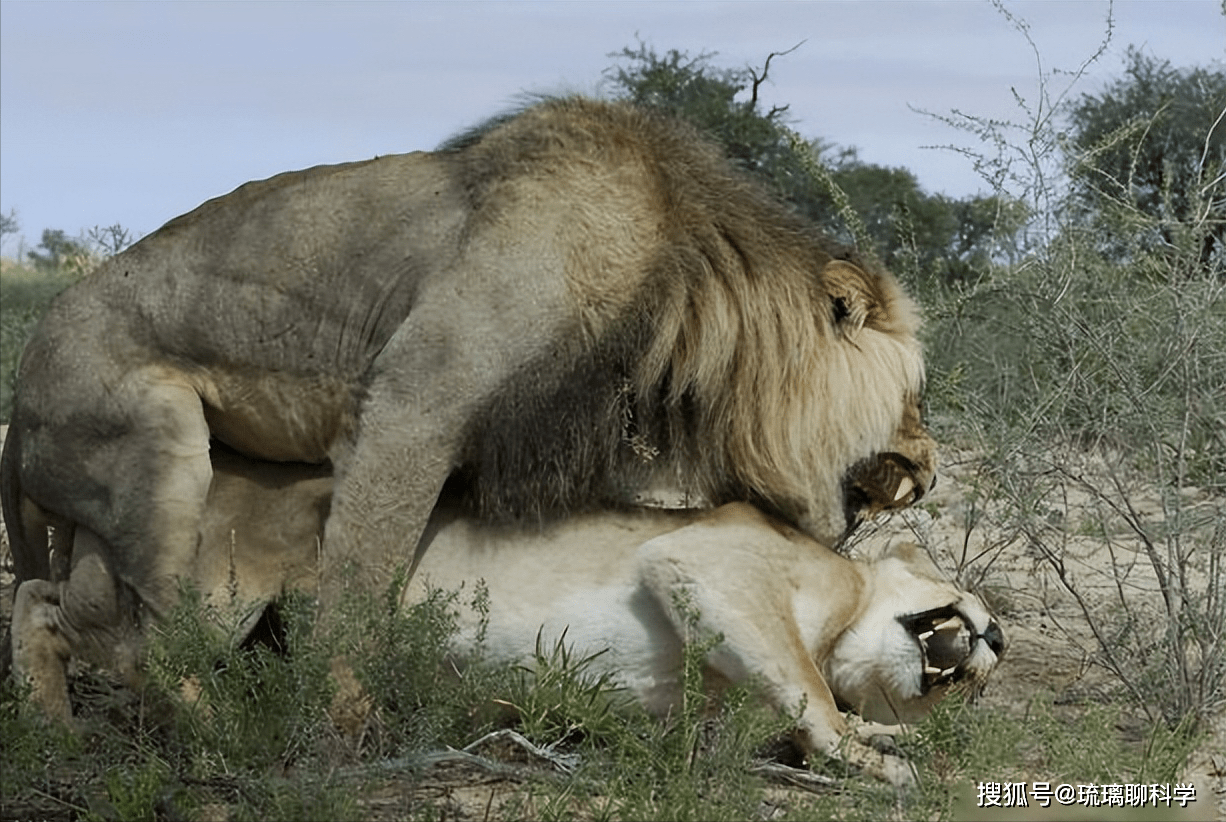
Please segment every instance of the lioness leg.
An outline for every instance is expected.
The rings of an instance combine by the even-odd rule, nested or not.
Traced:
[[[72,649],[68,640],[59,629],[59,586],[45,579],[26,580],[19,586],[14,597],[11,628],[14,675],[19,682],[28,682],[31,686],[30,701],[40,707],[46,716],[66,723],[72,716],[68,695],[65,668]]]
[[[836,757],[901,787],[914,781],[907,761],[875,750],[851,734],[797,621],[793,601],[795,580],[788,574],[796,556],[787,535],[760,518],[751,523],[722,522],[718,513],[707,519],[648,541],[639,550],[640,577],[670,619],[679,636],[695,642],[722,636],[707,653],[706,664],[734,684],[757,680],[774,707],[788,711],[802,710],[796,721],[796,741],[806,753]],[[854,614],[860,581],[850,570],[851,562],[828,553],[828,566],[824,571],[834,593],[821,609],[835,635],[843,629],[844,615]],[[739,545],[722,550],[718,562],[710,561],[711,527],[719,527],[738,536]]]

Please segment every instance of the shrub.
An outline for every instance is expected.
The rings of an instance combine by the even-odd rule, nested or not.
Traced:
[[[989,484],[1006,504],[993,514],[1002,530],[1023,541],[1080,609],[1089,629],[1088,654],[1113,674],[1137,708],[1175,729],[1190,715],[1205,717],[1226,700],[1226,394],[1226,256],[1203,254],[1226,223],[1222,159],[1205,152],[1194,183],[1181,192],[1179,207],[1140,207],[1128,184],[1100,159],[1119,156],[1101,142],[1075,150],[1060,138],[1069,87],[1055,91],[1044,78],[1033,101],[1018,97],[1021,116],[1016,123],[951,117],[998,152],[977,157],[988,178],[1013,189],[1035,215],[1028,254],[1015,266],[985,269],[977,283],[937,294],[928,334],[935,417],[944,439],[976,448]],[[1107,180],[1091,213],[1067,180]],[[1106,556],[1101,573],[1081,561],[1088,549]],[[1102,137],[1103,141],[1135,138],[1137,127]],[[1118,243],[1102,243],[1103,233],[1122,229]]]

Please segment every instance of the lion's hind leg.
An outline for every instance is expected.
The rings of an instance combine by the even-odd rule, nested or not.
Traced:
[[[66,666],[71,653],[71,644],[59,629],[59,586],[45,579],[26,580],[18,587],[14,599],[11,626],[13,672],[17,681],[31,685],[30,700],[50,718],[64,722],[71,720],[71,708],[67,689]]]
[[[74,657],[104,665],[132,681],[136,672],[135,642],[136,628],[122,606],[124,594],[107,561],[109,550],[95,534],[79,527],[75,534],[71,571],[67,579],[57,583],[43,579],[28,580],[20,584],[15,596],[12,623],[14,673],[19,680],[31,684],[31,701],[52,719],[68,722],[72,716],[67,687],[67,663]]]
[[[23,491],[57,516],[90,530],[108,547],[112,570],[157,616],[178,602],[180,578],[190,566],[195,551],[212,475],[209,456],[210,436],[200,396],[185,374],[167,366],[147,366],[130,371],[112,384],[102,385],[102,377],[88,383],[80,379],[78,405],[89,408],[87,413],[65,418],[57,410],[40,407],[23,433],[23,451],[30,467],[22,471]]]

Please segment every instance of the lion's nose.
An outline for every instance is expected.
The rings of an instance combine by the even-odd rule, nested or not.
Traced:
[[[1005,640],[1003,632],[996,621],[992,620],[980,636],[988,645],[994,654],[998,657],[1002,655],[1005,649]]]

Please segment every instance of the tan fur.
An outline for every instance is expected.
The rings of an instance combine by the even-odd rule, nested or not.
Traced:
[[[447,589],[483,584],[489,596],[483,651],[493,659],[530,660],[537,639],[550,644],[562,637],[581,655],[609,649],[593,663],[661,715],[678,707],[682,641],[723,635],[707,656],[708,683],[758,682],[768,703],[800,712],[795,738],[806,753],[839,757],[896,784],[910,781],[909,765],[849,737],[840,704],[875,722],[911,721],[923,715],[955,684],[978,688],[990,673],[1004,644],[998,627],[979,599],[949,584],[914,545],[895,548],[873,563],[852,562],[746,504],[732,504],[707,512],[643,509],[585,514],[542,527],[490,526],[447,507],[436,511],[418,553],[420,565],[404,595],[406,604],[423,598],[431,586]],[[312,467],[259,463],[222,453],[214,455],[214,474],[198,554],[182,580],[197,587],[223,627],[240,635],[251,628],[254,614],[287,587],[311,586],[330,487],[328,478]],[[114,605],[130,594],[107,570],[123,563],[83,529],[79,529],[71,579],[57,588],[40,579],[22,583],[14,613],[15,669],[34,685],[33,698],[49,714],[71,716],[63,669],[72,655],[114,664],[110,648],[122,648],[129,658],[140,628],[131,609]],[[935,608],[951,608],[963,622],[955,657],[938,664],[957,666],[957,674],[929,687],[924,684],[920,644],[899,619]],[[370,703],[341,668],[337,683],[352,692],[352,710],[338,712],[336,721],[357,728]],[[470,649],[478,631],[478,614],[461,609],[457,654]]]
[[[484,587],[489,596],[482,650],[493,659],[530,662],[538,641],[548,647],[561,638],[579,655],[601,654],[591,661],[593,673],[605,672],[661,716],[680,709],[682,642],[722,636],[706,657],[708,681],[725,685],[758,682],[767,701],[780,709],[801,710],[795,736],[804,753],[840,757],[894,784],[910,781],[908,764],[848,738],[839,704],[878,724],[919,720],[947,693],[954,681],[924,689],[920,648],[898,618],[938,608],[955,607],[974,634],[957,666],[962,685],[980,687],[993,669],[1003,644],[998,627],[980,599],[949,584],[916,546],[900,545],[872,563],[850,561],[745,504],[730,504],[705,513],[650,510],[592,514],[539,530],[487,527],[461,519],[443,528],[434,538],[405,594],[408,602],[423,598],[430,588]],[[477,615],[460,609],[460,653],[473,646],[481,623]],[[574,551],[577,542],[600,550]]]
[[[460,472],[483,518],[494,521],[548,520],[617,503],[655,479],[716,504],[748,499],[834,545],[858,511],[909,504],[930,487],[936,448],[918,419],[923,370],[914,308],[890,275],[830,244],[685,125],[627,105],[571,99],[543,103],[441,150],[292,172],[242,187],[166,224],[57,299],[24,351],[0,477],[19,581],[43,577],[19,519],[28,499],[70,529],[86,528],[125,559],[115,574],[157,612],[171,605],[206,507],[210,439],[260,459],[333,464],[338,485],[323,544],[324,599],[332,602],[346,584],[377,590],[405,563],[447,477]]]

